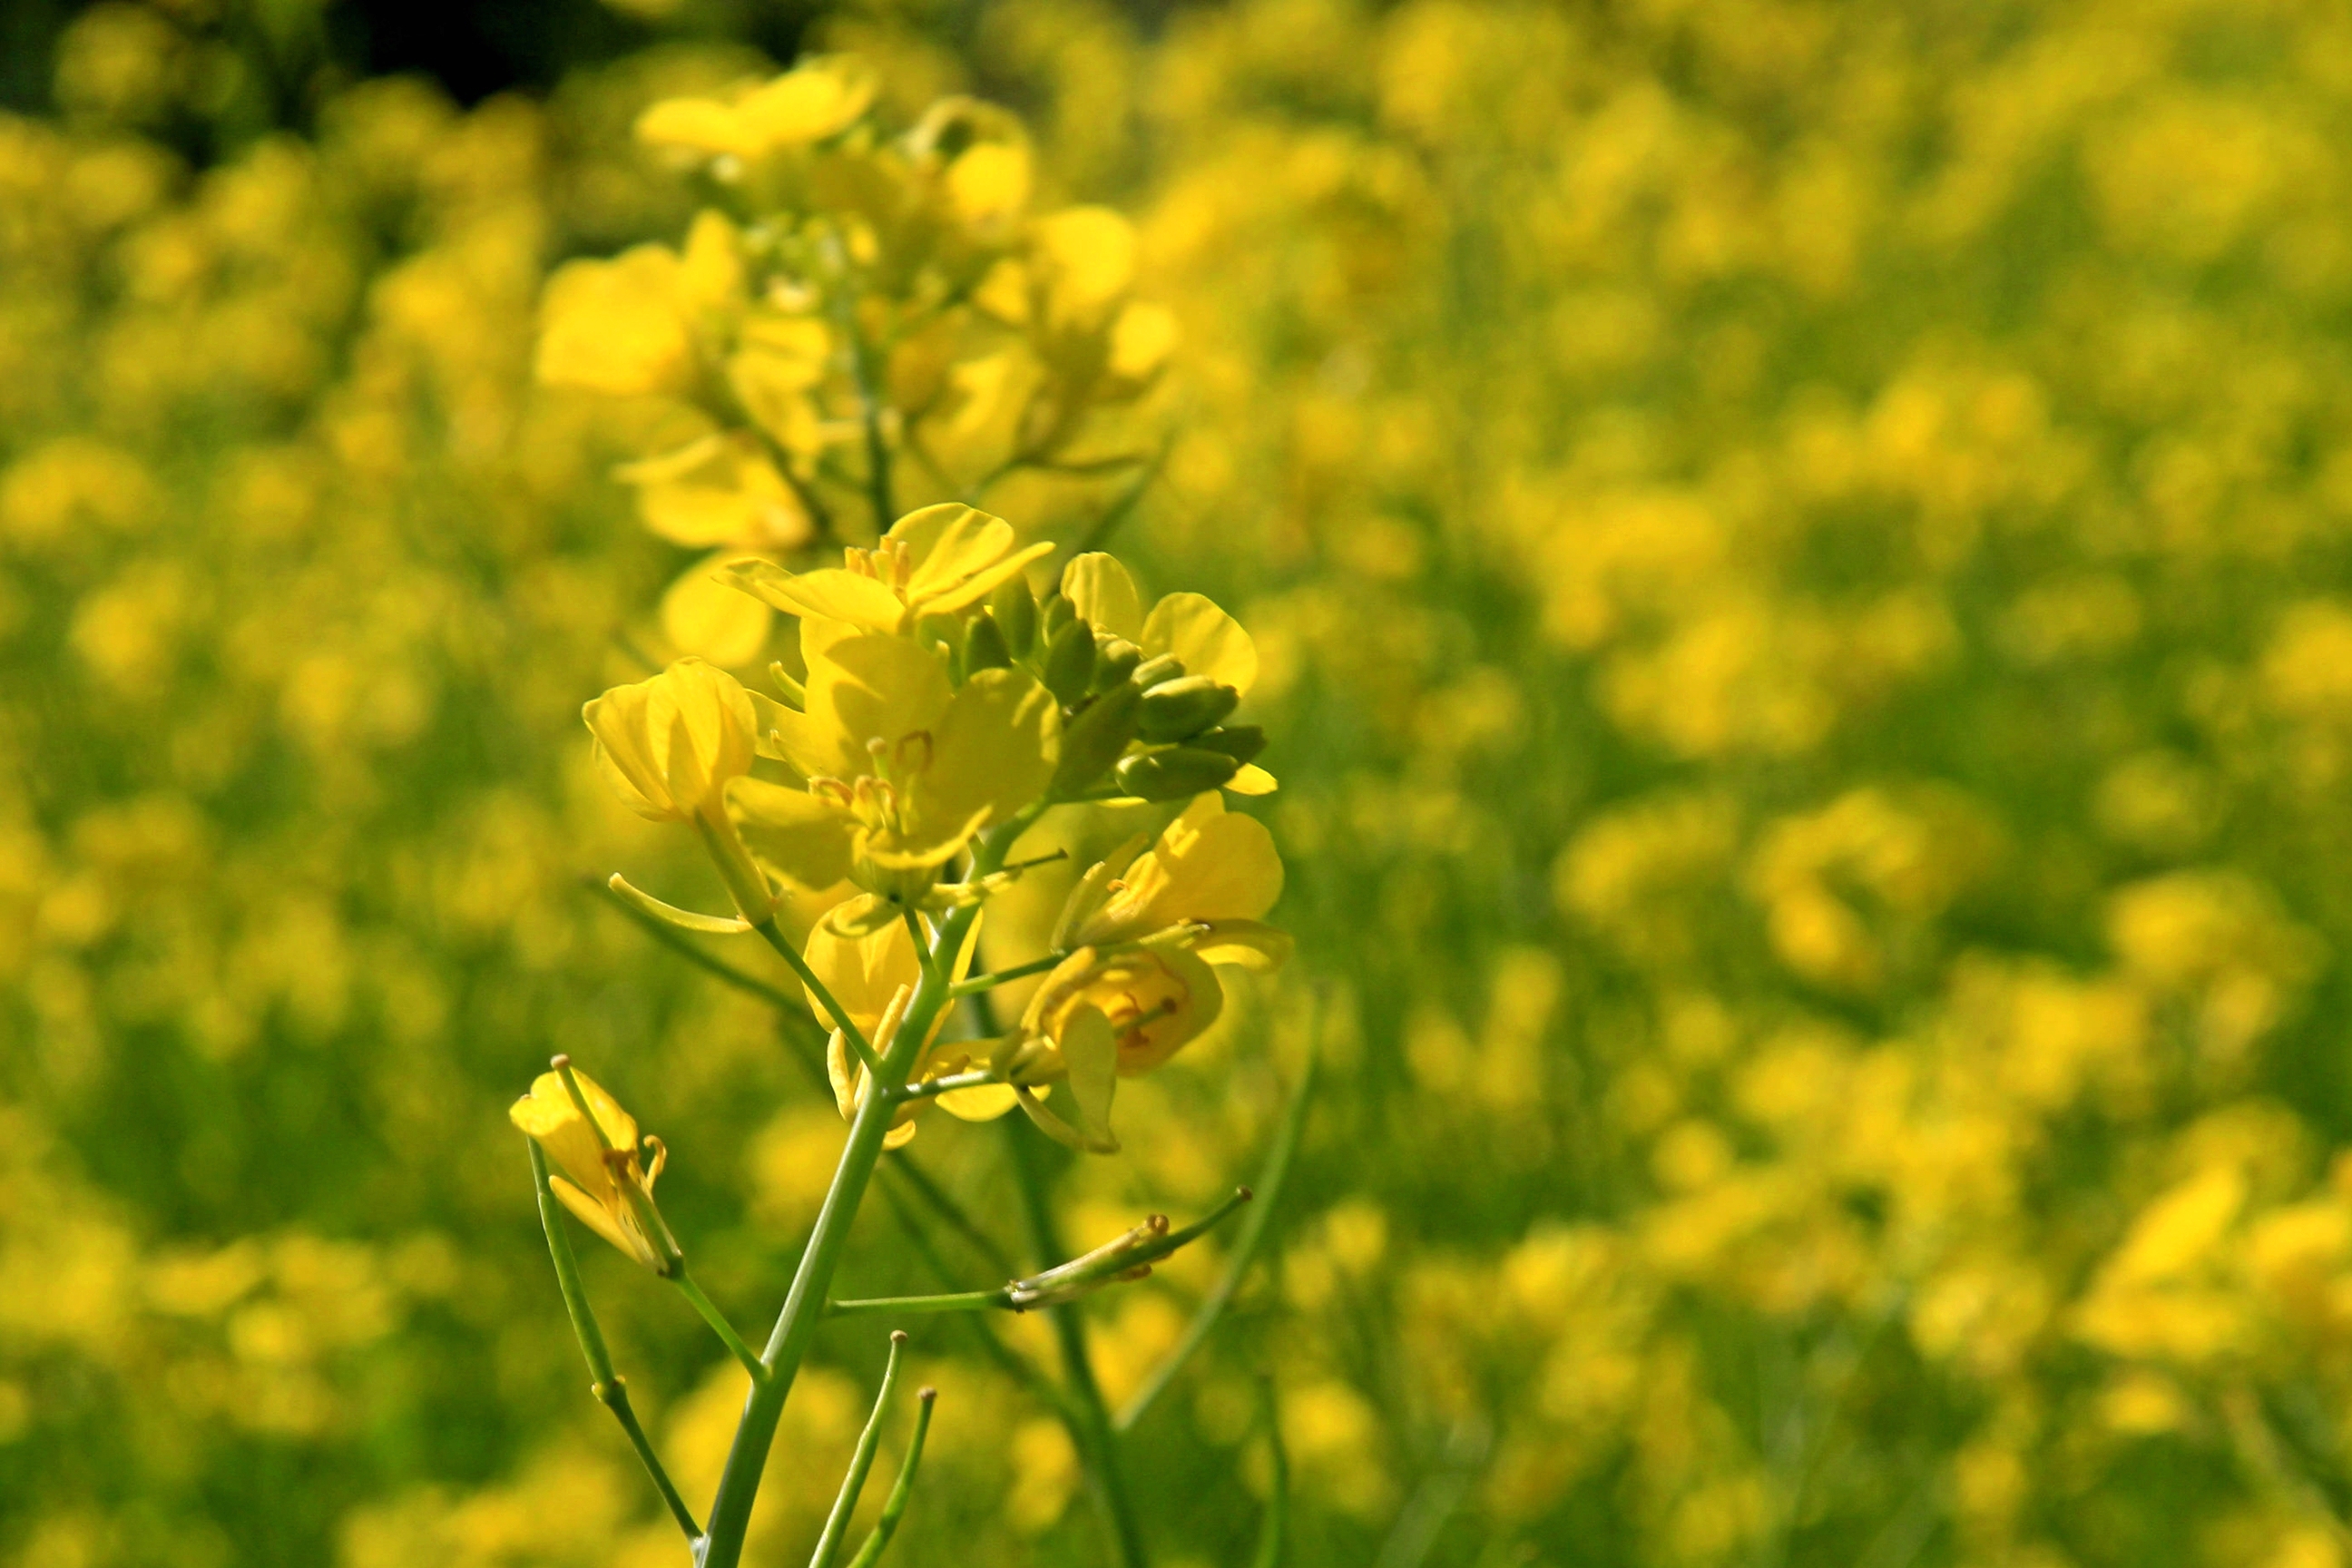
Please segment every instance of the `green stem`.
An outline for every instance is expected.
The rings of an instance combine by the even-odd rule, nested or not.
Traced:
[[[980,994],[1009,982],[1051,970],[1065,961],[1066,954],[1050,953],[1043,957],[1003,970],[969,978],[954,984],[950,989],[950,995],[959,998]]]
[[[1007,1288],[993,1289],[920,1296],[828,1301],[825,1314],[835,1317],[891,1313],[908,1315],[1012,1309]]]
[[[894,1097],[900,1101],[919,1100],[961,1089],[988,1086],[999,1081],[992,1069],[982,1068],[935,1078],[928,1078],[894,1091]]]
[[[888,1544],[908,1504],[925,1444],[937,1391],[928,1385],[918,1392],[919,1405],[915,1424],[898,1477],[873,1529],[853,1560],[849,1568],[873,1568]]]
[[[1245,1278],[1270,1227],[1279,1196],[1287,1179],[1301,1136],[1318,1068],[1319,1051],[1314,1026],[1310,1024],[1307,1050],[1301,1074],[1255,1190],[1258,1197],[1237,1238],[1224,1271],[1200,1307],[1177,1347],[1162,1361],[1116,1418],[1115,1429],[1122,1434],[1134,1428],[1213,1331]]]
[[[1287,1552],[1288,1473],[1287,1457],[1281,1433],[1272,1376],[1263,1374],[1260,1381],[1260,1406],[1268,1443],[1270,1489],[1257,1548],[1253,1559],[1253,1568],[1281,1568]]]
[[[1148,1562],[1136,1516],[1118,1464],[1117,1440],[1089,1357],[1083,1321],[1073,1305],[1048,1309],[1063,1365],[1075,1439],[1083,1459],[1090,1495],[1118,1568],[1143,1568]],[[1039,1160],[1051,1146],[1025,1120],[1008,1119],[1006,1124],[1017,1191],[1041,1268],[1057,1265],[1066,1258],[1051,1210],[1046,1174]]]
[[[898,1375],[900,1356],[908,1336],[901,1330],[890,1334],[885,1370],[869,1418],[857,1441],[841,1487],[810,1561],[810,1568],[831,1568],[877,1451],[881,1425]]]
[[[783,1405],[824,1313],[824,1305],[898,1107],[887,1093],[876,1091],[858,1105],[836,1171],[762,1356],[769,1378],[752,1387],[720,1477],[699,1568],[738,1568],[751,1513]],[[902,1086],[933,1023],[948,1003],[945,963],[939,963],[923,976],[876,1081],[884,1090]],[[1009,848],[1043,809],[1033,807],[985,835],[974,856],[973,876],[984,876],[1000,868]],[[941,923],[933,954],[951,962],[977,917],[977,906],[954,911]],[[778,931],[770,941],[789,949]]]
[[[724,1316],[681,1266],[673,1280],[730,1351],[741,1363],[756,1383],[766,1376],[766,1369],[756,1353],[740,1337]]]
[[[631,1407],[623,1380],[614,1371],[608,1349],[584,1290],[558,1204],[552,1193],[543,1152],[535,1139],[527,1141],[540,1214],[568,1315],[592,1376],[592,1393],[615,1417],[674,1517],[691,1542],[701,1538],[701,1530],[666,1472]]]
[[[863,1032],[782,931],[773,914],[754,925],[754,929],[784,958],[847,1040],[855,1055],[879,1084],[884,1081],[883,1066]]]
[[[891,456],[882,428],[883,410],[871,349],[857,321],[856,298],[849,286],[851,266],[846,247],[836,241],[835,247],[840,286],[833,291],[834,312],[849,346],[852,377],[859,403],[867,458],[867,491],[877,535],[887,531],[897,517],[892,489]]]

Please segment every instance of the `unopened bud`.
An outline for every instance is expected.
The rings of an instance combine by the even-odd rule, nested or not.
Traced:
[[[914,628],[914,637],[917,646],[944,651],[952,661],[961,652],[961,632],[958,618],[954,615],[935,615],[919,616]]]
[[[1115,637],[1098,639],[1094,673],[1090,686],[1091,690],[1100,691],[1127,679],[1141,660],[1140,650],[1131,642]]]
[[[1091,683],[1097,657],[1093,631],[1085,622],[1074,618],[1066,622],[1049,639],[1043,669],[1044,682],[1065,707],[1073,707],[1086,696]]]
[[[1066,625],[1077,617],[1074,605],[1062,594],[1056,592],[1048,595],[1043,603],[1041,620],[1042,636],[1048,641]]]
[[[974,618],[967,634],[964,649],[963,665],[967,677],[986,669],[1010,668],[1013,656],[997,622],[992,616],[984,615]]]
[[[1148,802],[1186,798],[1225,784],[1238,772],[1240,764],[1233,758],[1219,752],[1184,745],[1131,756],[1118,764],[1115,773],[1119,786],[1129,795]]]
[[[1182,662],[1173,654],[1164,654],[1143,661],[1132,673],[1130,679],[1139,688],[1148,690],[1163,682],[1183,675]]]
[[[1130,684],[1118,685],[1091,700],[1063,730],[1059,760],[1049,791],[1049,798],[1067,800],[1085,793],[1118,759],[1134,735],[1137,709],[1143,694]]]
[[[1159,683],[1145,691],[1139,712],[1138,731],[1142,740],[1156,742],[1184,741],[1215,725],[1234,710],[1240,701],[1238,690],[1203,676],[1188,676]]]
[[[1036,644],[1038,634],[1038,608],[1026,582],[1017,574],[997,587],[988,601],[988,618],[993,620],[1006,647],[1014,658],[1026,658]]]
[[[1262,728],[1255,724],[1218,728],[1196,734],[1189,739],[1188,745],[1197,749],[1214,752],[1233,758],[1238,765],[1252,763],[1265,749],[1267,740]]]

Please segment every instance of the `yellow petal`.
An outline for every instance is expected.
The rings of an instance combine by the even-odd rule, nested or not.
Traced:
[[[737,230],[725,216],[708,207],[698,213],[691,225],[680,260],[677,282],[678,300],[691,311],[715,313],[741,306],[747,277]]]
[[[541,1073],[529,1093],[509,1106],[509,1120],[521,1131],[537,1140],[555,1165],[586,1192],[603,1196],[617,1190],[603,1155],[606,1148],[635,1149],[638,1139],[637,1123],[593,1079],[575,1068],[574,1076],[603,1134],[602,1140],[581,1115],[558,1072]]]
[[[1104,1152],[1115,1152],[1118,1143],[1110,1128],[1110,1114],[1116,1089],[1119,1052],[1109,1024],[1101,1012],[1090,1006],[1081,1006],[1065,1025],[1058,1043],[1067,1068],[1069,1087],[1079,1116],[1079,1125],[1090,1146]]]
[[[1035,224],[1036,267],[1048,278],[1048,297],[1055,315],[1063,324],[1084,325],[1098,321],[1108,307],[1124,293],[1133,281],[1137,257],[1136,234],[1131,225],[1117,212],[1103,206],[1080,206],[1048,215]]]
[[[694,655],[723,667],[739,667],[755,660],[768,639],[772,614],[768,606],[737,590],[730,581],[717,576],[713,569],[725,558],[715,554],[694,563],[669,586],[660,601],[659,615],[665,637],[682,653]]]
[[[875,771],[867,742],[877,738],[895,750],[901,740],[919,732],[931,734],[934,754],[939,732],[953,695],[942,658],[902,637],[867,635],[835,642],[813,669],[807,685],[809,719],[825,728],[841,760],[835,774],[845,778]]]
[[[1065,567],[1060,588],[1082,617],[1101,631],[1140,644],[1146,629],[1139,593],[1126,567],[1110,554],[1097,552],[1077,555]]]
[[[1228,964],[1258,973],[1271,972],[1287,962],[1296,945],[1289,934],[1258,921],[1235,920],[1206,921],[1207,931],[1192,943],[1192,952],[1210,964]]]
[[[744,590],[790,615],[821,616],[878,633],[896,632],[907,609],[896,594],[875,579],[834,567],[798,574],[764,562],[740,568],[734,574]]]
[[[859,1082],[865,1069],[852,1058],[845,1034],[836,1027],[829,1037],[826,1058],[828,1080],[835,1097],[837,1110],[845,1121],[854,1118]]]
[[[962,1121],[975,1122],[992,1121],[1011,1110],[1018,1101],[1013,1087],[1004,1084],[989,1084],[942,1092],[935,1098],[941,1109]]]
[[[805,890],[826,889],[848,876],[851,865],[852,819],[839,809],[803,790],[747,777],[735,780],[727,789],[727,804],[746,846],[767,868]]]
[[[999,585],[1024,571],[1029,563],[1052,553],[1055,548],[1050,541],[1042,541],[1016,552],[964,579],[960,585],[933,595],[923,602],[923,607],[929,612],[943,613],[965,608],[984,599]]]
[[[1040,796],[1051,780],[1059,751],[1060,710],[1052,694],[1024,670],[994,669],[978,673],[952,696],[933,731],[932,763],[919,779],[918,810],[926,824],[960,824],[979,814],[984,823],[1003,820]]]
[[[1205,676],[1246,694],[1258,677],[1258,657],[1249,635],[1232,616],[1205,596],[1192,592],[1168,595],[1156,605],[1143,626],[1139,644],[1146,658],[1171,653],[1181,661],[1187,673]]]
[[[1150,852],[1138,858],[1126,873],[1125,885],[1078,933],[1079,940],[1091,942],[1129,941],[1182,921],[1257,921],[1280,899],[1285,873],[1270,833],[1254,818],[1224,811],[1217,791],[1199,796],[1164,832]]]
[[[903,921],[894,919],[860,936],[845,936],[831,919],[819,924],[811,933],[803,956],[812,972],[821,980],[872,1041],[894,997],[902,990],[911,991],[921,980],[921,963]],[[842,907],[854,921],[859,911],[872,910],[879,901],[868,897]],[[807,999],[820,1018],[831,1021],[822,1003],[812,990]]]
[[[562,1177],[550,1176],[550,1188],[557,1199],[579,1220],[612,1246],[646,1267],[657,1267],[658,1259],[637,1230],[632,1215],[625,1229],[621,1217],[625,1211],[596,1201]]]
[[[645,709],[646,758],[659,771],[673,805],[685,812],[720,808],[726,782],[749,773],[754,754],[752,736],[757,721],[747,694],[732,676],[702,660],[684,658],[645,684],[651,689]]]
[[[759,153],[824,141],[840,132],[863,115],[874,98],[877,83],[872,69],[852,56],[830,56],[805,60],[788,72],[750,93],[736,107],[749,134],[747,140]]]
[[[695,348],[688,325],[676,310],[678,257],[658,245],[639,246],[611,260],[574,260],[556,269],[543,295],[535,373],[544,384],[578,387],[618,396],[683,392],[695,374]]]
[[[1255,764],[1244,764],[1223,787],[1229,792],[1244,796],[1261,796],[1276,793],[1279,786],[1276,777]]]
[[[729,153],[748,157],[756,150],[751,143],[748,131],[733,107],[708,98],[670,99],[652,104],[640,114],[634,127],[637,139],[650,145],[708,155]]]
[[[945,180],[950,204],[960,220],[971,226],[986,226],[1019,212],[1027,204],[1032,178],[1028,149],[1013,142],[983,142],[970,147],[950,166]]]
[[[940,503],[906,513],[892,525],[885,538],[906,546],[913,566],[908,584],[909,599],[919,599],[956,585],[972,574],[992,564],[1013,547],[1016,537],[1010,524],[990,514],[960,503]]]
[[[616,468],[615,477],[637,488],[638,510],[648,530],[660,536],[688,547],[788,548],[803,542],[811,531],[804,511],[774,467],[746,434],[708,435],[673,451]]]

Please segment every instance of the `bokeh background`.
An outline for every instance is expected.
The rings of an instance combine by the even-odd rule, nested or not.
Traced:
[[[688,558],[636,525],[595,409],[530,381],[537,290],[549,266],[681,231],[689,199],[627,136],[638,109],[827,47],[864,53],[902,112],[969,89],[1028,118],[1045,195],[1131,214],[1147,290],[1181,319],[1178,441],[1121,539],[1150,582],[1212,592],[1256,632],[1298,959],[1288,982],[1121,1102],[1129,1155],[1067,1170],[1056,1191],[1076,1235],[1199,1205],[1259,1159],[1306,1048],[1297,992],[1328,984],[1323,1079],[1270,1251],[1222,1334],[1135,1436],[1129,1466],[1166,1568],[1245,1561],[1269,1476],[1253,1379],[1275,1373],[1299,1565],[2336,1566],[2352,1538],[2352,14],[2321,0],[1840,5],[1820,0],[1251,0],[1126,8],[1076,0],[776,7],[739,0],[409,11],[284,0],[0,8],[0,1560],[12,1563],[636,1568],[683,1554],[580,1372],[502,1108],[553,1047],[593,1061],[674,1152],[664,1196],[710,1291],[748,1325],[772,1310],[841,1133],[760,1003],[667,954],[582,887],[589,872],[691,888],[691,867],[603,796],[575,713],[652,638],[647,608]],[[1067,1439],[1041,1406],[944,1330],[916,1347],[944,1395],[898,1562],[1076,1564],[1102,1560]],[[707,1496],[740,1389],[676,1297],[601,1248],[586,1266],[635,1394],[692,1495]],[[879,1361],[872,1334],[830,1330],[789,1414],[758,1561],[804,1554]],[[1214,1274],[1215,1248],[1090,1307],[1102,1381],[1132,1391]],[[998,1140],[951,1127],[911,1152],[983,1210],[1006,1201]],[[873,1289],[929,1288],[877,1206],[845,1277]]]

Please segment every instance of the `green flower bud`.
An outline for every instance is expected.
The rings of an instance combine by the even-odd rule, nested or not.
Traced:
[[[1140,650],[1131,642],[1114,637],[1098,639],[1095,669],[1090,689],[1098,692],[1125,680],[1141,661]]]
[[[1116,768],[1117,782],[1127,794],[1149,802],[1187,798],[1224,784],[1238,772],[1240,763],[1220,752],[1186,746],[1178,746],[1126,758]]]
[[[1142,693],[1136,687],[1123,683],[1097,697],[1066,723],[1062,731],[1059,760],[1048,791],[1048,798],[1066,800],[1079,796],[1097,782],[1106,769],[1118,760],[1133,737],[1136,715]]]
[[[1010,668],[1013,656],[997,622],[991,614],[974,617],[966,637],[963,663],[966,678],[985,669]]]
[[[1265,749],[1267,741],[1262,728],[1255,724],[1216,729],[1194,734],[1186,742],[1192,748],[1215,752],[1233,758],[1237,764],[1246,764],[1254,761]]]
[[[1026,658],[1037,644],[1039,616],[1036,604],[1025,580],[1016,575],[999,586],[988,600],[988,616],[994,621],[1004,646],[1014,658]]]
[[[1182,662],[1172,654],[1164,654],[1144,661],[1132,672],[1130,679],[1139,688],[1147,691],[1162,682],[1181,676],[1183,671]]]
[[[1043,676],[1045,684],[1066,708],[1074,707],[1087,695],[1094,674],[1097,655],[1093,629],[1084,622],[1074,617],[1067,620],[1050,637],[1044,662]]]
[[[1067,598],[1056,592],[1048,595],[1044,602],[1042,616],[1042,634],[1048,643],[1066,625],[1077,617],[1075,607]]]
[[[1218,723],[1239,705],[1239,693],[1232,687],[1219,683],[1204,676],[1188,676],[1157,684],[1145,692],[1139,713],[1138,733],[1147,742],[1184,741]]]

